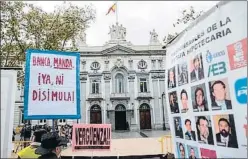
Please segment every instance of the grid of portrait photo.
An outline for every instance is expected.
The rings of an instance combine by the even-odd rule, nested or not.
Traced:
[[[229,148],[239,148],[238,143],[235,124],[234,115],[232,112],[233,107],[230,95],[229,83],[227,75],[223,74],[212,76],[209,73],[209,69],[210,65],[207,62],[206,53],[199,53],[191,56],[182,62],[171,67],[168,71],[167,77],[168,99],[169,109],[172,116],[174,133],[176,140],[176,147],[179,158],[210,158],[216,156],[215,149],[208,149],[203,145],[215,146]],[[224,59],[228,58],[226,54]]]

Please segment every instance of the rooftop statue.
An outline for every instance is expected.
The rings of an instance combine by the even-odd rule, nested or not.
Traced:
[[[154,28],[152,32],[150,32],[150,43],[158,43],[159,42],[158,38],[158,34],[154,31],[156,30]]]
[[[108,28],[110,28],[109,34],[110,34],[111,41],[115,41],[124,40],[125,42],[126,38],[126,28],[121,25],[119,26],[117,22],[116,25],[111,25],[113,26]]]

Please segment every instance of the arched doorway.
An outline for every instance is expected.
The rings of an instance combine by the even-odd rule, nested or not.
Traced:
[[[121,104],[120,104],[116,106],[115,109],[115,130],[127,130],[126,119],[126,110],[125,106],[124,106]]]
[[[151,129],[151,118],[150,107],[149,105],[144,103],[144,104],[141,105],[139,109],[140,119],[140,129]]]
[[[93,105],[90,110],[90,123],[93,124],[102,124],[102,121],[101,108],[99,105]]]

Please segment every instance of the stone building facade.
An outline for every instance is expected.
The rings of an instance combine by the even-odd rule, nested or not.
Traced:
[[[87,46],[85,34],[84,37],[79,37],[77,42],[81,56],[80,72],[81,92],[81,119],[77,121],[67,120],[59,120],[59,124],[76,122],[85,123],[95,123],[112,124],[112,130],[123,130],[158,129],[162,129],[163,119],[163,113],[165,117],[165,124],[167,128],[169,127],[166,107],[163,112],[162,106],[165,106],[165,98],[162,98],[162,93],[165,92],[165,63],[166,53],[159,42],[157,33],[153,30],[150,34],[150,41],[148,45],[140,46],[134,45],[130,42],[126,41],[126,28],[125,28],[117,23],[110,28],[110,40],[103,46]],[[42,124],[47,123],[51,126],[51,121],[31,121],[32,124]],[[19,111],[20,113],[22,109],[18,107]],[[15,120],[15,125],[17,125],[17,120]]]

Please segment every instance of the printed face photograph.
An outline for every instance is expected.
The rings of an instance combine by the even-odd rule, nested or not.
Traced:
[[[177,96],[177,92],[176,91],[172,91],[174,92],[169,93],[169,101],[170,109],[172,114],[177,113],[179,113],[179,108]]]
[[[187,117],[184,121],[185,131],[185,139],[188,140],[196,141],[196,134],[194,130],[193,129],[192,123],[193,125],[194,123],[194,121],[192,119],[188,118]]]
[[[202,58],[202,54],[199,54],[194,57],[193,58],[191,61],[191,73],[190,71],[191,82],[193,82],[204,79],[204,71]]]
[[[206,111],[210,110],[208,108],[208,106],[206,94],[206,88],[204,83],[196,86],[191,87],[191,93],[193,109],[194,112],[199,112]]]
[[[181,104],[180,102],[181,106],[181,113],[185,113],[188,112],[189,108],[188,105],[188,94],[186,90],[184,89],[182,89],[180,93],[180,100]]]
[[[177,144],[178,156],[180,158],[186,158],[186,154],[185,145],[181,143],[177,143],[179,142],[175,143]]]
[[[174,67],[168,70],[168,89],[175,88],[176,86],[176,80],[175,71],[175,67]]]
[[[178,86],[180,86],[188,83],[188,69],[187,62],[185,62],[177,65],[179,66],[177,67],[178,69]]]
[[[199,153],[197,147],[191,146],[192,145],[187,145],[188,157],[190,159],[195,159],[199,158]]]
[[[228,115],[217,115],[213,116],[215,132],[216,134],[217,146],[229,147],[234,148],[238,148],[238,144],[237,139],[235,126],[233,113]]]
[[[183,133],[182,126],[181,117],[174,117],[174,121],[175,135],[177,138],[183,138]]]
[[[214,145],[213,134],[211,121],[209,116],[197,116],[199,117],[195,117],[196,123],[197,132],[198,142],[204,144]]]
[[[211,98],[211,102],[212,110],[223,110],[232,109],[232,103],[230,99],[229,88],[228,82],[227,78],[224,78],[226,79],[220,80],[209,82],[209,90]]]

